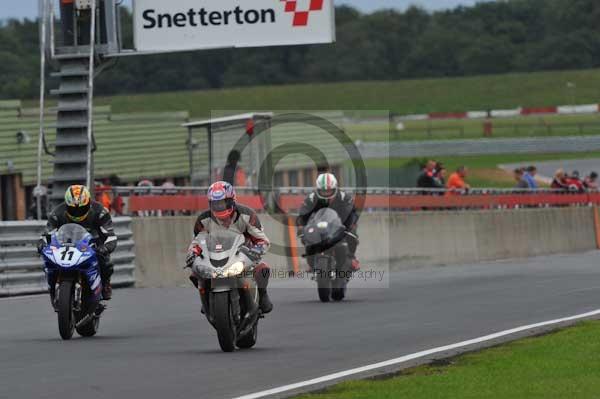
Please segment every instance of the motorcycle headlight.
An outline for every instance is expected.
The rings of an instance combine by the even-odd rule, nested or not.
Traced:
[[[193,268],[194,272],[201,278],[204,279],[211,279],[216,277],[217,275],[216,269],[213,267],[205,265],[199,265],[195,264]]]
[[[223,276],[227,278],[234,277],[236,277],[242,274],[244,270],[244,265],[242,262],[238,261],[225,269],[223,272]]]

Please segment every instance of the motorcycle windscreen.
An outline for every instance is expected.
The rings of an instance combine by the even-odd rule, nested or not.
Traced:
[[[243,235],[230,230],[220,229],[216,229],[216,231],[209,233],[206,240],[211,264],[215,267],[222,267],[226,265],[231,257],[234,256],[236,251],[244,240]]]
[[[66,224],[59,228],[55,236],[57,241],[61,246],[78,244],[80,241],[85,240],[89,241],[92,237],[90,233],[83,227],[77,224]]]
[[[318,252],[326,250],[337,244],[340,240],[344,238],[346,228],[345,227],[336,211],[330,208],[323,208],[312,215],[304,230],[304,242],[307,247],[313,249],[308,252]]]

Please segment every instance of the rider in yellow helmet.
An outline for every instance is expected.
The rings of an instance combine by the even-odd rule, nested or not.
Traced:
[[[115,234],[110,213],[102,204],[93,200],[87,187],[82,185],[72,185],[65,191],[65,201],[54,209],[49,215],[45,235],[65,224],[74,223],[78,224],[85,228],[97,241],[96,253],[98,258],[103,288],[103,300],[109,300],[112,296],[112,288],[110,282],[113,271],[113,266],[110,261],[110,255],[117,247],[117,238]],[[46,244],[42,237],[38,245],[39,253]],[[52,295],[53,287],[49,287]]]

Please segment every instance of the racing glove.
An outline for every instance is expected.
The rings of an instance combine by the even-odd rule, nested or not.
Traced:
[[[96,248],[96,253],[99,258],[106,259],[109,257],[110,253],[107,248],[103,245],[101,245]]]
[[[239,253],[240,252],[246,255],[252,262],[259,262],[264,254],[264,247],[261,245],[257,245],[250,248],[249,247],[244,245],[240,249]]]
[[[202,249],[200,246],[196,245],[190,249],[186,258],[186,268],[191,268],[197,256],[203,258]]]
[[[44,249],[47,245],[46,239],[40,238],[36,244],[37,252],[40,255],[42,255]]]

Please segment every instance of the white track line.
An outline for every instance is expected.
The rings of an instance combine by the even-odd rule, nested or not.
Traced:
[[[238,397],[233,399],[256,399],[278,394],[310,386],[324,383],[350,376],[392,366],[397,365],[434,354],[441,353],[493,340],[522,332],[539,328],[572,321],[600,316],[600,309],[587,313],[573,316],[529,325],[503,331],[462,342],[423,351],[393,359],[348,370],[305,381],[279,387],[251,394]]]

